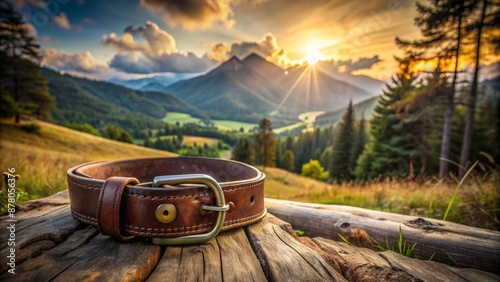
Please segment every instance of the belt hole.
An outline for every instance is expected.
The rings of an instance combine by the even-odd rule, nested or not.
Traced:
[[[251,195],[250,199],[250,203],[253,204],[255,200],[255,199],[254,195]]]

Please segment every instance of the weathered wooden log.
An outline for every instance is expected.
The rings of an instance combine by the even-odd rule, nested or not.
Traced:
[[[6,247],[2,246],[0,281],[159,281],[327,281],[499,281],[500,277],[480,270],[456,268],[437,263],[407,258],[392,252],[377,252],[322,238],[297,237],[289,224],[269,214],[261,221],[252,225],[221,233],[215,238],[204,244],[189,246],[156,246],[145,240],[138,240],[128,243],[121,243],[100,234],[96,228],[79,222],[71,216],[67,191],[50,197],[29,202],[21,206],[16,214],[16,259],[15,274],[9,273],[5,255]],[[4,231],[0,235],[0,242],[6,242],[8,235]],[[5,228],[7,217],[0,218],[1,228]]]
[[[500,274],[500,232],[472,227],[445,221],[401,215],[346,206],[312,204],[270,199],[266,199],[266,205],[270,213],[289,223],[296,229],[303,230],[308,237],[321,237],[341,241],[339,234],[351,241],[367,247],[376,242],[385,247],[386,242],[398,249],[398,240],[401,228],[404,240],[409,245],[417,244],[415,248],[415,255],[420,258],[449,263],[464,267],[479,269],[493,273]]]

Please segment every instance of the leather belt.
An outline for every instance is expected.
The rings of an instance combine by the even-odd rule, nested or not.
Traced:
[[[77,219],[85,223],[97,226],[100,232],[121,241],[129,241],[137,237],[149,237],[156,244],[178,245],[203,243],[216,236],[219,231],[244,226],[260,220],[266,213],[264,202],[264,185],[265,175],[254,167],[238,162],[219,159],[192,157],[175,157],[171,158],[155,158],[89,163],[74,167],[68,170],[67,175],[72,214]]]

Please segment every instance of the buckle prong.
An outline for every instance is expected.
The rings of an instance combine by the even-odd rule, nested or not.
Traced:
[[[217,216],[211,231],[201,234],[190,235],[173,238],[152,238],[152,243],[159,245],[179,245],[200,244],[208,241],[213,238],[219,233],[223,226],[226,212],[230,207],[225,203],[225,199],[222,188],[215,179],[208,175],[204,174],[184,174],[182,175],[176,175],[156,176],[153,181],[153,187],[160,187],[163,185],[170,184],[174,185],[179,184],[203,184],[209,187],[214,194],[215,200],[215,206],[203,205],[201,208],[205,210],[213,211],[217,212]]]

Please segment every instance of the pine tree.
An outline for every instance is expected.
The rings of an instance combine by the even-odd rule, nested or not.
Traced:
[[[433,72],[424,79],[410,91],[408,91],[404,100],[395,103],[396,115],[403,121],[408,132],[413,135],[414,149],[410,159],[412,166],[411,176],[423,177],[428,171],[435,172],[440,168],[437,162],[439,159],[439,155],[435,149],[439,147],[440,142],[442,138],[441,134],[443,129],[437,125],[442,123],[442,113],[446,104],[446,97],[452,91],[451,86],[445,74],[444,74],[438,66]]]
[[[320,160],[319,160],[321,164],[327,171],[331,171],[332,160],[333,150],[332,146],[327,146],[329,147],[326,147],[321,155]]]
[[[249,164],[253,164],[254,160],[254,157],[253,150],[251,147],[248,137],[246,137],[238,140],[238,142],[234,149],[233,154],[233,159],[237,161],[243,162]]]
[[[35,38],[31,33],[30,28],[24,23],[21,15],[15,11],[10,3],[3,1],[0,4],[0,66],[0,85],[4,85],[11,97],[13,102],[13,106],[10,110],[14,113],[16,123],[19,123],[21,114],[33,114],[38,117],[49,117],[54,105],[54,98],[48,93],[47,80],[40,73],[40,69],[39,65],[41,58],[38,51],[40,47]]]
[[[283,162],[282,164],[284,169],[288,170],[288,171],[292,172],[296,169],[294,168],[295,158],[293,152],[290,150],[286,150],[283,156]]]
[[[354,169],[355,171],[357,161],[359,157],[363,151],[368,140],[368,138],[365,127],[365,123],[364,114],[359,122],[359,126],[357,130],[355,138],[353,143],[351,156],[350,160],[350,164],[351,174],[354,178]]]
[[[414,87],[415,75],[410,69],[411,64],[409,59],[398,59],[400,62],[400,70],[396,76],[392,79],[392,85],[386,85],[387,88],[379,98],[377,105],[374,110],[374,116],[370,122],[371,126],[369,142],[357,162],[357,166],[355,170],[355,174],[358,180],[364,181],[372,179],[378,175],[387,176],[400,176],[409,174],[410,158],[414,153],[415,147],[414,137],[412,135],[412,130],[405,125],[401,117],[398,117],[395,107],[396,103],[404,99]]]
[[[339,181],[347,181],[351,179],[351,174],[352,168],[350,163],[352,152],[351,148],[354,140],[354,112],[351,100],[348,107],[344,113],[340,122],[337,126],[337,136],[333,145],[332,160],[331,169],[330,173],[331,177]]]
[[[500,17],[498,9],[500,5],[497,1],[482,0],[476,7],[478,10],[477,18],[472,21],[467,27],[468,30],[475,31],[474,37],[474,43],[475,59],[472,83],[468,99],[466,104],[467,110],[466,122],[462,144],[462,151],[461,149],[459,176],[460,178],[464,177],[467,169],[474,130],[474,122],[475,116],[477,95],[479,82],[480,60],[482,53],[482,46],[485,44],[495,46],[498,53],[498,26],[500,21]],[[483,42],[486,37],[486,42]],[[489,37],[484,35],[490,35]]]
[[[259,127],[258,131],[254,135],[254,139],[255,153],[256,157],[260,160],[264,170],[266,166],[271,167],[275,167],[275,143],[276,141],[272,129],[272,124],[270,120],[266,118],[262,118],[259,123]]]
[[[441,159],[439,176],[442,178],[447,176],[448,172],[448,161],[449,155],[453,113],[455,109],[455,91],[458,82],[459,60],[462,53],[463,46],[463,41],[467,31],[464,28],[467,18],[476,5],[477,0],[467,0],[463,1],[449,0],[430,0],[427,6],[418,2],[416,3],[418,15],[415,19],[415,23],[422,33],[423,39],[412,41],[406,41],[396,38],[396,42],[400,47],[415,49],[417,53],[420,53],[419,60],[434,60],[437,58],[444,61],[452,59],[454,68],[452,83],[452,91],[448,93],[447,108],[444,115],[443,129],[441,147]]]
[[[494,118],[494,134],[492,140],[495,140],[491,143],[493,143],[492,149],[492,156],[495,162],[500,163],[500,102],[497,101]]]
[[[275,151],[275,166],[280,168],[284,168],[283,163],[282,165],[283,153],[282,143],[280,140],[276,140]]]

